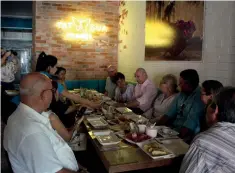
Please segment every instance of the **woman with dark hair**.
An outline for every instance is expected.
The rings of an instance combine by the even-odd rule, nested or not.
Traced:
[[[63,85],[66,90],[67,88],[65,82],[66,69],[62,67],[57,67],[57,70],[55,74],[58,78],[57,81]]]
[[[51,55],[46,55],[43,51],[39,56],[37,61],[36,70],[38,72],[39,72],[52,79],[56,77],[54,76],[57,70],[57,59],[56,57]],[[59,94],[75,102],[77,102],[88,106],[95,109],[98,108],[100,108],[100,104],[98,103],[92,102],[86,99],[81,98],[79,95],[76,95],[68,92],[67,89],[65,89],[63,85],[57,82],[58,84],[58,90]]]
[[[201,98],[204,103],[204,104],[208,105],[219,92],[223,87],[222,83],[216,80],[207,80],[202,83],[201,94]]]
[[[211,125],[211,124],[207,122],[206,117],[207,117],[214,113],[215,109],[214,105],[212,104],[211,104],[214,99],[216,96],[220,91],[223,87],[222,83],[216,80],[207,80],[202,83],[201,92],[201,98],[202,102],[206,105],[205,108],[206,115],[201,119],[201,131],[204,131],[208,129]]]
[[[58,101],[58,89],[57,91],[58,86],[57,82],[53,81],[52,82],[53,92],[52,101],[50,107],[49,106],[50,111],[46,112],[43,112],[42,115],[47,117],[49,120],[49,122],[54,130],[56,130],[59,135],[67,142],[69,142],[73,134],[74,130],[76,130],[74,126],[69,130],[66,129],[66,125],[64,123],[61,118],[61,110],[63,113],[67,111],[68,108],[63,106],[63,104],[59,105],[55,103]],[[73,122],[73,126],[75,121],[75,119]],[[55,108],[56,104],[58,106]]]

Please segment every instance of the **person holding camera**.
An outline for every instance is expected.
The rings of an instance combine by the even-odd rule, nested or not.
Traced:
[[[14,86],[13,83],[15,79],[15,75],[17,71],[18,67],[18,63],[17,58],[16,59],[17,53],[14,51],[6,51],[5,53],[1,54],[1,86],[6,90],[14,90]]]

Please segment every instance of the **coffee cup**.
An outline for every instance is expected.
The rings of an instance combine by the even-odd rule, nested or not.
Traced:
[[[140,124],[138,125],[139,133],[145,133],[146,127],[146,125],[144,124]]]
[[[158,129],[155,125],[154,127],[146,127],[146,134],[151,137],[154,138],[157,136]]]

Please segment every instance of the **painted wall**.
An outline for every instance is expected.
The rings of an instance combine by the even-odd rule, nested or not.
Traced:
[[[144,61],[145,49],[145,21],[146,17],[145,12],[146,4],[142,1],[127,1],[122,5],[120,7],[120,14],[124,16],[120,22],[119,38],[120,42],[118,50],[118,70],[124,73],[128,81],[135,81],[134,74],[136,68],[141,67],[146,69],[150,78],[157,84],[158,84],[161,78],[164,74],[171,73],[178,76],[180,72],[185,69],[192,68],[197,70],[200,76],[200,83],[207,79],[215,79],[220,81],[225,85],[231,85],[235,86],[235,61],[235,8],[235,2],[217,2],[205,1],[204,23],[204,27],[203,60],[199,62],[175,61]],[[128,15],[124,15],[127,11]]]

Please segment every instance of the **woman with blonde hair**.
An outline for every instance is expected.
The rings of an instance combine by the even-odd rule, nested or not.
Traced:
[[[153,105],[149,110],[144,113],[144,116],[150,120],[150,122],[155,122],[159,120],[161,116],[165,114],[168,110],[169,109],[171,104],[178,92],[177,87],[177,77],[171,74],[168,74],[164,76],[160,82],[160,88],[161,92],[156,98],[153,103]]]

